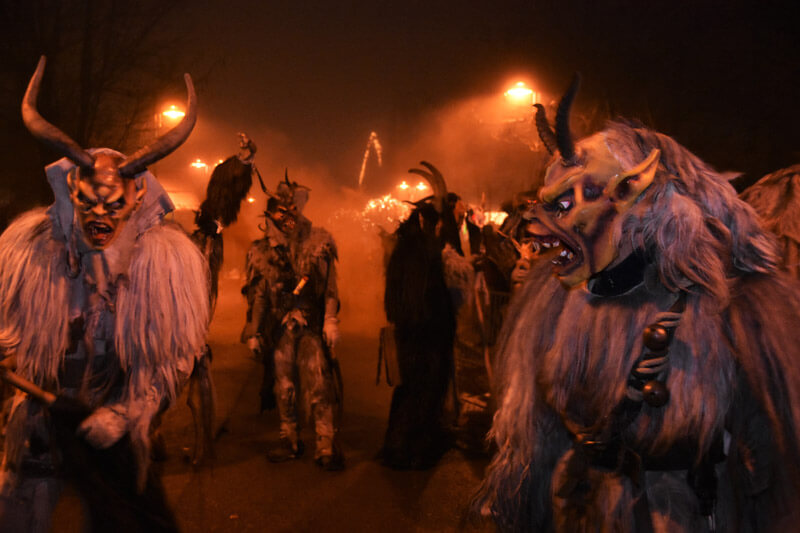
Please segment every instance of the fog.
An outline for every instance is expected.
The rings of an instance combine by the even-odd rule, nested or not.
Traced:
[[[390,232],[396,229],[399,215],[406,204],[394,204],[389,208],[367,210],[368,202],[390,195],[397,200],[417,200],[430,193],[413,188],[423,179],[407,172],[424,160],[436,166],[445,177],[449,190],[460,194],[468,203],[477,205],[484,201],[486,209],[497,210],[517,192],[531,188],[539,181],[547,156],[534,131],[532,105],[507,102],[501,94],[475,96],[453,102],[432,111],[404,136],[382,136],[381,131],[376,131],[382,150],[382,166],[373,150],[369,153],[361,188],[358,183],[365,146],[371,132],[364,131],[364,144],[342,147],[353,152],[353,172],[339,173],[318,161],[314,154],[300,149],[303,139],[294,139],[266,125],[245,131],[258,146],[255,164],[269,190],[274,190],[287,168],[290,179],[310,188],[310,199],[303,212],[313,223],[330,231],[336,240],[339,253],[338,274],[341,303],[342,330],[375,332],[385,321],[382,305],[383,293],[383,250],[379,236],[380,228]],[[178,209],[173,217],[191,232],[194,211],[202,200],[214,164],[238,151],[237,125],[201,115],[194,132],[184,146],[152,169],[172,197]],[[245,257],[251,242],[262,237],[261,225],[267,198],[254,177],[250,195],[252,202],[243,201],[238,221],[224,231],[225,260],[221,276],[244,281]],[[189,166],[197,158],[210,165],[205,169]],[[404,192],[396,187],[405,179],[412,188]]]

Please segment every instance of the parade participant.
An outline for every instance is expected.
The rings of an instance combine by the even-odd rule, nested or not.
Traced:
[[[89,411],[77,428],[77,435],[98,450],[110,449],[125,439],[133,450],[140,488],[148,477],[151,421],[179,393],[205,343],[208,321],[208,273],[203,257],[181,228],[164,223],[163,218],[172,208],[172,202],[146,167],[166,156],[186,140],[196,121],[196,99],[190,77],[185,75],[188,96],[187,115],[175,128],[129,157],[107,148],[85,150],[39,114],[35,105],[46,62],[43,56],[31,80],[22,104],[23,121],[34,136],[66,157],[45,168],[56,199],[52,207],[28,211],[13,222],[0,238],[0,352],[13,356],[18,376]],[[0,531],[46,531],[63,483],[62,472],[75,469],[55,430],[57,414],[20,391],[14,397],[6,433],[5,451],[0,478]],[[159,528],[172,529],[175,524],[160,524]],[[114,517],[114,510],[105,510],[105,517]],[[91,524],[98,531],[104,524]]]
[[[455,216],[460,197],[448,192],[442,174],[432,164],[422,161],[423,169],[410,169],[430,182],[434,194],[415,203],[415,208],[394,233],[395,243],[387,264],[384,304],[387,319],[391,325],[382,332],[382,355],[396,359],[399,375],[392,397],[387,430],[379,457],[384,465],[397,469],[425,469],[434,466],[451,445],[453,438],[444,417],[448,390],[453,382],[454,354],[458,307],[471,297],[474,272],[470,263],[460,253],[459,222]]]
[[[197,226],[191,237],[203,254],[209,266],[210,276],[210,312],[213,316],[218,292],[218,280],[224,257],[223,230],[236,221],[243,201],[251,188],[254,174],[258,177],[262,190],[266,190],[254,162],[257,146],[245,133],[238,133],[240,151],[215,167],[206,189],[206,196],[196,213],[195,222]],[[210,371],[212,351],[207,345],[204,353],[192,371],[187,402],[192,412],[195,431],[195,437],[191,461],[195,465],[199,465],[215,456],[214,447],[216,403],[212,376]]]
[[[556,151],[529,219],[540,241],[548,243],[550,264],[540,259],[510,306],[496,370],[499,408],[491,433],[500,450],[491,464],[476,503],[481,512],[492,516],[502,531],[777,531],[793,527],[797,520],[800,453],[800,333],[795,322],[800,313],[800,288],[777,265],[779,258],[774,238],[761,228],[753,209],[739,199],[726,179],[670,137],[629,122],[610,122],[604,130],[575,144],[568,127],[569,108],[578,86],[574,84],[559,106],[555,132],[544,133],[543,140]]]
[[[325,229],[315,226],[301,213],[308,199],[309,189],[289,180],[287,174],[274,193],[269,193],[264,225],[264,238],[254,241],[246,257],[247,283],[243,290],[248,299],[247,322],[241,338],[265,364],[265,387],[262,391],[262,408],[269,408],[273,402],[277,403],[280,420],[280,441],[268,451],[268,458],[275,463],[298,458],[304,453],[304,446],[299,434],[298,399],[303,398],[305,411],[313,421],[316,437],[315,462],[325,470],[338,470],[344,468],[343,455],[338,443],[338,412],[341,400],[341,377],[333,349],[339,338],[338,317],[339,304],[335,264],[337,257],[335,242]],[[274,379],[274,400],[269,398],[270,382]]]

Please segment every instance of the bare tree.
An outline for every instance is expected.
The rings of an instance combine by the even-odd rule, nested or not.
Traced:
[[[153,118],[158,100],[166,94],[182,92],[182,68],[178,68],[178,61],[187,59],[181,52],[184,36],[176,23],[182,1],[145,0],[134,2],[123,0],[0,0],[0,51],[4,58],[0,70],[0,151],[3,160],[12,162],[0,179],[0,197],[13,210],[49,201],[49,192],[43,179],[36,183],[32,178],[43,163],[53,160],[53,154],[37,147],[26,133],[19,117],[19,104],[27,82],[41,54],[49,58],[39,105],[44,115],[83,146],[109,146],[126,152],[142,143],[143,137],[153,135]]]

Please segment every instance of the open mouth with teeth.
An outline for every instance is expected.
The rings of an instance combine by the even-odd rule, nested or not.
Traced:
[[[90,222],[86,225],[87,235],[93,246],[99,247],[107,245],[113,237],[114,230],[110,225],[100,222]]]
[[[526,233],[527,237],[533,244],[534,248],[539,252],[539,257],[548,258],[554,266],[554,270],[557,275],[562,275],[572,271],[583,263],[583,255],[579,246],[574,244],[565,242],[565,239],[550,233],[545,234],[539,232],[545,228],[540,224],[535,224],[535,231],[530,225],[527,229]]]

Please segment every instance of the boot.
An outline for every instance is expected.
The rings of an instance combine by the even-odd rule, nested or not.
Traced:
[[[315,461],[318,466],[324,470],[329,471],[339,471],[344,469],[344,457],[337,443],[329,437],[317,437],[317,447],[315,455]]]
[[[271,462],[278,463],[296,459],[302,456],[304,452],[304,446],[302,441],[298,440],[294,443],[288,438],[283,437],[267,451],[267,456]]]

